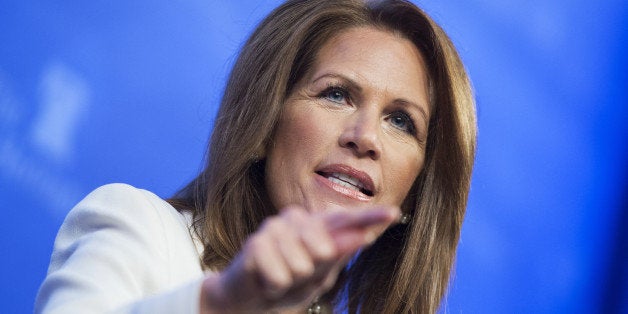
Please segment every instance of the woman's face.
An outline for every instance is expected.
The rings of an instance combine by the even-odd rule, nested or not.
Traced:
[[[279,209],[292,204],[301,205],[311,212],[355,208],[379,204],[400,206],[423,166],[430,112],[426,69],[420,52],[410,41],[388,32],[368,27],[360,27],[346,30],[328,41],[320,50],[312,67],[296,86],[288,97],[273,140],[267,149],[266,172],[266,186],[273,205]]]

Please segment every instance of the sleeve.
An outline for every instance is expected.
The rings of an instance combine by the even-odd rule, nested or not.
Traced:
[[[168,244],[173,242],[167,229],[173,228],[164,220],[164,216],[146,196],[143,191],[124,184],[105,185],[91,193],[69,212],[56,238],[48,274],[40,288],[35,305],[35,313],[198,313],[201,277],[174,288],[163,291],[172,281],[170,269],[181,265],[172,265]]]

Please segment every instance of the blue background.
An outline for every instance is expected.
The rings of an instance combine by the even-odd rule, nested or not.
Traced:
[[[628,166],[628,112],[628,3],[617,0],[593,1],[574,0],[462,1],[425,0],[419,2],[448,32],[459,49],[473,81],[477,97],[479,125],[479,147],[467,215],[461,239],[454,279],[442,311],[454,313],[553,313],[628,312]],[[0,313],[30,313],[36,291],[45,274],[55,234],[68,210],[89,191],[108,182],[126,182],[167,197],[196,175],[201,166],[205,147],[225,79],[240,46],[253,27],[279,1],[146,1],[42,1],[0,0],[0,209],[4,212],[0,221]]]

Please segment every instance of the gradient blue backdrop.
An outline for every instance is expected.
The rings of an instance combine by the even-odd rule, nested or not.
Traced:
[[[453,313],[585,313],[603,311],[628,313],[627,238],[628,177],[627,78],[628,3],[619,0],[587,1],[426,0],[418,2],[450,33],[468,68],[478,98],[479,146],[468,212],[462,234],[455,274],[443,311]],[[193,177],[200,168],[207,139],[226,76],[244,38],[279,1],[147,1],[80,1],[0,0],[0,208],[3,213],[0,223],[0,313],[29,313],[39,284],[45,275],[54,236],[67,211],[89,191],[108,182],[126,182],[167,197]]]

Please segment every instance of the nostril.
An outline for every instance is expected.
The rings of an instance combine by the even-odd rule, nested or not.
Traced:
[[[369,158],[376,159],[378,158],[378,153],[376,149],[364,149],[354,141],[346,141],[342,146],[349,149],[353,150],[357,154],[361,155],[362,156],[368,156]]]

